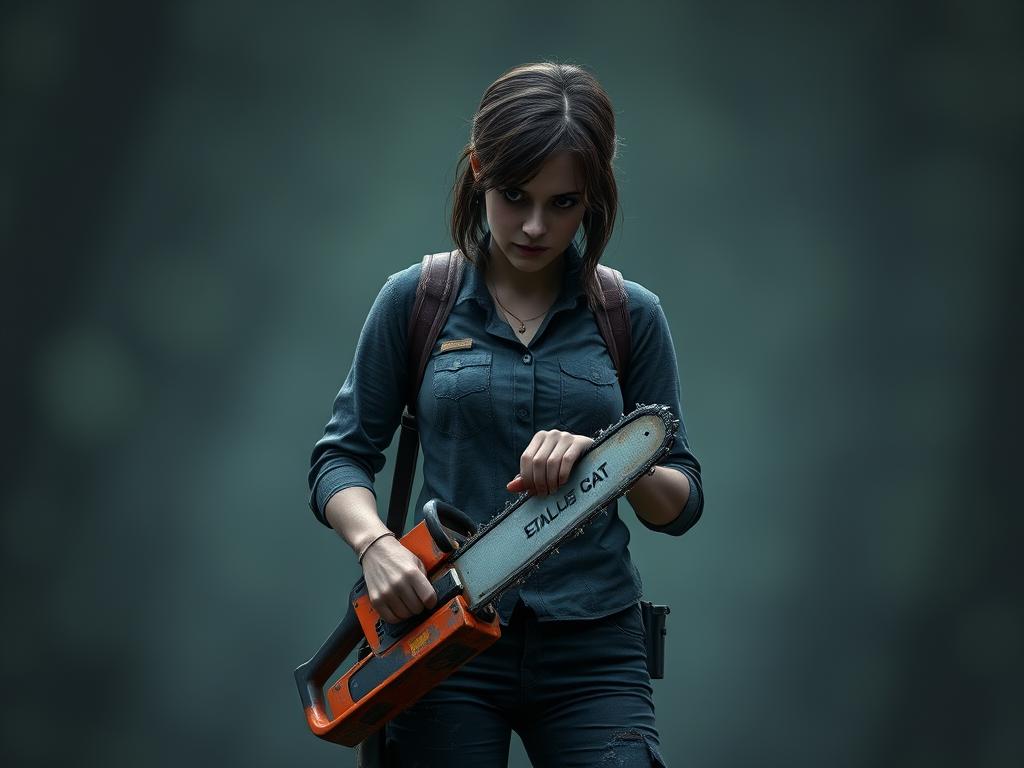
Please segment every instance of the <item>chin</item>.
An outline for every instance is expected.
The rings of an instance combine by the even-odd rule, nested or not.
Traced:
[[[557,259],[560,254],[564,251],[565,247],[561,248],[553,247],[541,254],[533,255],[526,254],[510,242],[502,250],[508,262],[522,271],[529,272],[541,271]]]
[[[549,258],[542,260],[535,258],[532,259],[528,257],[518,256],[508,261],[522,271],[529,272],[540,271],[549,265],[554,260]]]

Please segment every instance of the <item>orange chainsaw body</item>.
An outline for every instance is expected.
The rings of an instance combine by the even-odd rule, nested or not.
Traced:
[[[311,694],[305,708],[308,725],[318,737],[348,746],[357,745],[422,696],[467,661],[493,644],[500,636],[500,623],[493,611],[486,620],[469,611],[465,598],[460,593],[439,604],[428,615],[398,637],[389,639],[381,633],[382,621],[364,590],[353,594],[352,604],[361,633],[350,632],[349,637],[357,642],[365,638],[370,651],[326,689],[326,709],[318,690]],[[447,563],[449,555],[438,548],[424,522],[419,522],[400,542],[421,559],[432,582],[437,583],[451,570]],[[336,667],[310,676],[317,688],[336,671]],[[344,649],[345,657],[353,648],[348,647]],[[336,653],[332,659],[343,661]]]

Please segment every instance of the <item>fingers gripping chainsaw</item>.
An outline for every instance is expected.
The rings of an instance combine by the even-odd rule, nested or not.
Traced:
[[[564,542],[583,533],[586,524],[600,514],[669,452],[679,423],[665,405],[642,405],[596,435],[595,441],[576,462],[565,484],[545,498],[521,494],[480,528],[464,512],[436,498],[424,505],[424,519],[403,537],[400,542],[421,559],[438,598],[433,609],[395,624],[385,623],[371,605],[364,580],[360,577],[352,591],[346,616],[313,657],[294,672],[309,727],[318,737],[348,746],[356,746],[466,662],[500,638],[500,624],[491,603],[507,588],[521,582]],[[364,637],[370,651],[359,660],[324,692],[324,686]]]

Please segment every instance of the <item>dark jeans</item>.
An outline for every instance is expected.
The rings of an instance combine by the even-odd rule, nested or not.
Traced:
[[[646,665],[641,613],[637,604],[602,619],[538,622],[531,610],[519,604],[497,643],[455,672],[387,726],[397,767],[406,768],[449,768],[462,765],[478,768],[503,768],[507,765],[511,730],[517,731],[535,768],[594,768],[598,766],[664,766],[654,716],[651,684]]]

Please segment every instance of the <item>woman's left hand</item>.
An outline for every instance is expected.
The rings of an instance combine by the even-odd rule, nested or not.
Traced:
[[[507,490],[512,493],[527,491],[537,496],[544,496],[554,492],[566,482],[574,465],[584,451],[594,442],[593,438],[558,430],[543,430],[536,433],[520,459],[520,473],[507,484]]]

